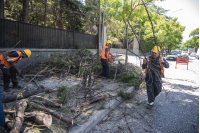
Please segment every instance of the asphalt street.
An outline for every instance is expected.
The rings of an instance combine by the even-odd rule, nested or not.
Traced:
[[[176,61],[168,61],[171,67],[165,70],[165,78],[162,79],[163,85],[162,91],[156,98],[154,107],[151,109],[146,109],[147,97],[146,90],[142,90],[138,91],[132,99],[124,101],[119,107],[115,109],[100,123],[89,133],[144,133],[148,132],[155,133],[199,133],[199,60],[195,59],[194,57],[190,57],[189,61],[188,70],[186,65],[178,65],[175,70]],[[139,60],[132,60],[133,63],[138,63],[139,65]]]
[[[166,78],[164,79],[163,80],[163,90],[161,94],[156,98],[156,112],[158,113],[154,113],[151,120],[152,122],[152,126],[154,127],[154,131],[159,132],[167,133],[171,132],[178,133],[192,133],[199,132],[199,60],[195,59],[194,57],[190,57],[188,67],[188,71],[186,65],[177,65],[177,69],[175,69],[175,67],[176,61],[168,61],[170,64],[170,68],[165,70],[165,74]]]

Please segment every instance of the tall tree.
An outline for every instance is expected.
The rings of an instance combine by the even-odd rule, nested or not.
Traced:
[[[29,0],[23,0],[23,17],[22,18],[24,23],[28,23],[28,14],[29,4]]]
[[[4,17],[4,0],[0,0],[0,18],[3,19]]]
[[[199,28],[197,28],[191,32],[189,36],[189,37],[193,37],[191,39],[186,41],[184,44],[185,47],[191,48],[195,48],[197,50],[199,47]]]

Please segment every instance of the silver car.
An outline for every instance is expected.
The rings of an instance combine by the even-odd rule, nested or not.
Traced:
[[[192,57],[196,57],[196,52],[193,52],[189,55]]]
[[[188,57],[188,51],[182,51],[181,54],[182,57]]]
[[[171,52],[167,55],[166,59],[169,60],[175,60],[175,62],[178,56],[178,53],[176,52]]]

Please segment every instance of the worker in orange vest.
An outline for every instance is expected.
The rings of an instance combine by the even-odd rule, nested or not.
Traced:
[[[21,88],[18,84],[18,82],[16,78],[16,73],[17,73],[16,69],[12,66],[11,66],[9,62],[11,61],[15,64],[23,58],[25,58],[30,57],[31,53],[32,52],[28,49],[26,49],[20,52],[20,51],[13,50],[5,52],[3,52],[0,56],[0,67],[3,74],[4,86],[4,91],[9,92],[10,78],[11,78],[13,86],[13,88]],[[18,75],[21,75],[21,73],[18,73]]]
[[[103,68],[102,76],[103,76],[109,79],[113,79],[110,77],[110,68],[108,63],[109,57],[109,55],[113,56],[112,55],[109,51],[110,46],[111,48],[112,43],[109,39],[106,43],[106,45],[104,46],[100,55],[101,56],[101,60]]]
[[[148,109],[152,108],[154,104],[155,98],[161,92],[162,88],[162,78],[164,78],[164,68],[162,67],[169,68],[169,63],[164,59],[166,58],[160,57],[159,53],[160,51],[160,47],[158,46],[154,46],[152,50],[152,52],[151,56],[147,57],[147,59],[143,59],[143,61],[142,68],[145,69],[145,78],[147,90],[148,100],[147,109]]]

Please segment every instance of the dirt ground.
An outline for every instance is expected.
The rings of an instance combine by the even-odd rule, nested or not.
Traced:
[[[46,107],[55,111],[68,118],[72,118],[73,124],[68,124],[63,122],[57,118],[53,117],[52,125],[50,127],[46,127],[38,125],[31,121],[25,120],[24,123],[25,127],[30,128],[36,132],[49,133],[53,132],[58,133],[68,132],[73,126],[80,125],[87,121],[89,117],[95,115],[99,111],[105,109],[105,104],[111,100],[117,97],[117,93],[121,90],[126,91],[128,86],[124,83],[118,82],[116,80],[110,79],[100,78],[96,78],[94,83],[92,87],[88,93],[87,90],[82,89],[81,84],[82,80],[73,76],[66,76],[61,78],[54,76],[56,77],[42,78],[38,78],[36,81],[39,85],[44,87],[45,89],[47,88],[51,90],[57,90],[50,93],[41,93],[37,95],[38,97],[32,97],[26,98],[30,100],[47,101],[45,100],[51,101],[62,104],[62,108],[59,108],[47,106]],[[4,110],[15,110],[15,107],[16,101],[4,104]],[[10,88],[11,92],[4,92],[2,86],[2,95],[13,94],[19,94],[22,89],[18,89]],[[34,82],[30,82],[25,89],[26,90],[30,91],[34,89],[39,89]],[[19,79],[19,85],[25,86],[31,78],[26,78],[24,79]],[[36,110],[41,111],[37,109],[30,105],[29,104],[25,111],[26,112],[31,112]],[[89,104],[92,100],[103,96],[106,96],[106,98],[93,103]],[[82,106],[82,102],[88,104],[88,106]],[[10,120],[13,117],[9,116]],[[57,95],[61,93],[62,95]]]

